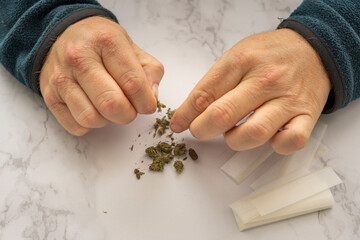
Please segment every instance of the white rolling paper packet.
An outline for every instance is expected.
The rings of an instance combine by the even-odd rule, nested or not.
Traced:
[[[270,183],[268,187],[265,186],[252,194],[230,205],[234,214],[240,230],[245,230],[245,229],[301,215],[325,209],[331,207],[333,203],[333,198],[329,188],[342,182],[331,168],[327,167],[325,168],[298,178],[286,183],[287,179],[280,180]]]

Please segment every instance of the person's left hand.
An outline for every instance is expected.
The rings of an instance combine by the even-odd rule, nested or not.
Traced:
[[[328,76],[318,55],[308,42],[300,34],[288,29],[282,29],[265,33],[257,34],[244,39],[228,50],[195,87],[185,101],[176,111],[169,125],[174,132],[180,132],[190,128],[192,135],[201,140],[207,140],[224,133],[226,143],[234,150],[244,150],[260,146],[269,140],[274,150],[281,154],[289,154],[304,147],[326,103],[331,86]],[[255,112],[243,123],[236,126],[239,121],[252,112]]]

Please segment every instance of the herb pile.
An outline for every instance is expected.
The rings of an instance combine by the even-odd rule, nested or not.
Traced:
[[[183,161],[187,160],[187,153],[191,159],[196,160],[198,159],[198,156],[194,149],[192,148],[187,149],[185,143],[174,143],[173,131],[170,134],[166,135],[166,141],[162,141],[158,142],[155,146],[151,146],[146,148],[145,152],[148,157],[152,159],[152,163],[148,166],[150,171],[163,171],[166,165],[170,163],[174,158],[178,158],[174,162],[173,166],[178,174],[182,173],[184,166]],[[154,125],[154,131],[153,135],[154,139],[157,136],[162,137],[169,129],[169,124],[172,117],[175,111],[168,108],[165,116],[161,118],[156,118]],[[134,173],[139,180],[144,173],[138,169],[134,169]],[[157,106],[157,112],[162,112],[162,109],[167,107],[158,101]],[[180,157],[183,157],[181,162]]]

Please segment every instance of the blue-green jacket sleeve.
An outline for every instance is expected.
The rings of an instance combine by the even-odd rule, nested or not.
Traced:
[[[110,12],[102,7],[97,1],[91,0],[0,0],[0,62],[15,78],[36,92],[40,94],[38,78],[44,60],[49,50],[56,39],[67,27],[75,22],[87,17],[94,16],[103,16],[109,18],[115,19],[114,15]]]
[[[332,85],[332,89],[325,107],[322,113],[330,113],[346,105],[353,100],[360,97],[360,0],[304,0],[302,4],[285,20],[279,26],[279,28],[289,28],[301,34],[312,46],[317,52],[323,63],[328,73]]]

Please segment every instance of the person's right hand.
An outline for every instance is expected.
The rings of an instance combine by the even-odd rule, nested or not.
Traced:
[[[282,29],[253,35],[242,40],[226,52],[195,87],[184,102],[176,111],[170,122],[171,129],[177,133],[189,128],[192,135],[201,140],[207,140],[223,133],[227,145],[234,150],[241,151],[257,147],[269,141],[275,152],[282,154],[289,154],[299,150],[305,146],[316,123],[326,103],[331,87],[330,79],[317,53],[305,38],[291,29]],[[238,124],[245,116],[251,114],[243,124]]]
[[[40,89],[46,104],[61,125],[69,132],[74,135],[80,136],[95,128],[100,128],[111,122],[126,124],[135,119],[137,113],[144,114],[152,113],[156,110],[158,85],[164,73],[163,65],[153,57],[135,45],[122,27],[113,21],[100,17],[89,17],[69,26],[58,38],[50,50],[40,73]]]

